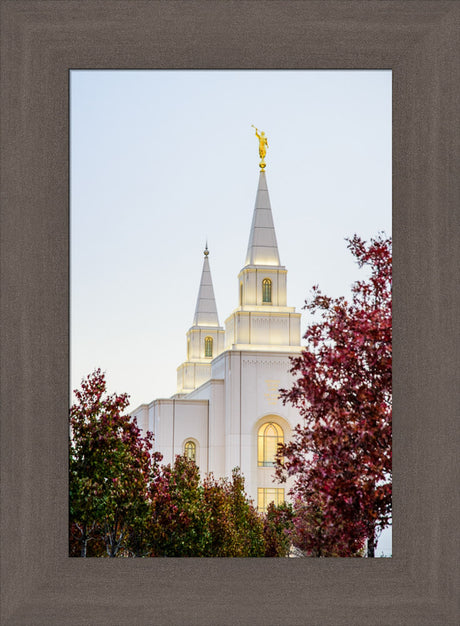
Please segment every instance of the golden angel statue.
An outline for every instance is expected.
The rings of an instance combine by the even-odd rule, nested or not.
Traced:
[[[257,138],[259,139],[259,155],[261,160],[260,165],[261,171],[266,167],[265,158],[268,146],[267,139],[263,131],[259,132],[259,130],[253,125],[251,126],[255,129]]]

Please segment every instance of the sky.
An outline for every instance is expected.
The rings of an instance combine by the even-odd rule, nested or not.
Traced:
[[[131,410],[158,397],[169,398],[176,390],[176,369],[186,358],[186,331],[192,325],[206,241],[220,325],[238,305],[238,274],[244,264],[259,174],[258,142],[252,124],[267,134],[268,142],[266,174],[281,262],[288,270],[288,304],[300,310],[315,284],[330,296],[349,295],[352,282],[363,277],[347,248],[346,238],[356,233],[367,240],[382,231],[391,235],[391,72],[362,70],[254,71],[72,70],[70,91],[71,309],[71,390],[79,386],[82,378],[99,366],[106,374],[109,392],[129,393]],[[302,312],[302,335],[309,321],[309,314]]]

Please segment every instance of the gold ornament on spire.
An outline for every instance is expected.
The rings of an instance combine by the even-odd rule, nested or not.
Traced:
[[[207,257],[209,254],[208,245],[206,241],[206,244],[204,252],[204,256]]]
[[[265,158],[268,146],[267,139],[263,131],[259,132],[259,131],[254,125],[250,125],[255,129],[257,138],[259,139],[259,155],[261,160],[259,166],[260,164],[260,170],[264,172],[265,166],[266,168]]]

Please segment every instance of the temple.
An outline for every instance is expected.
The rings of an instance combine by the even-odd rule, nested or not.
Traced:
[[[281,265],[268,189],[266,171],[260,170],[258,185],[245,262],[237,277],[237,306],[225,320],[224,327],[220,326],[214,293],[208,250],[206,246],[193,323],[186,333],[186,359],[177,369],[177,393],[170,398],[154,400],[137,408],[132,414],[144,430],[150,430],[154,435],[154,448],[162,453],[165,463],[173,462],[176,455],[185,454],[196,462],[202,475],[211,472],[216,476],[230,476],[233,468],[239,467],[245,478],[245,488],[262,512],[270,501],[281,503],[286,497],[290,483],[280,484],[274,481],[274,457],[278,443],[289,441],[294,427],[300,420],[298,412],[290,405],[284,406],[278,398],[278,389],[292,385],[289,357],[297,355],[301,352],[300,314],[287,304],[287,269]]]

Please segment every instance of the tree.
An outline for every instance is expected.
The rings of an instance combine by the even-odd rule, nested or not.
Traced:
[[[189,557],[222,557],[263,556],[264,544],[262,520],[247,497],[244,491],[244,480],[237,469],[233,471],[231,480],[224,478],[217,480],[211,475],[206,476],[201,484],[198,468],[195,463],[184,456],[177,456],[173,465],[169,464],[161,467],[160,471],[154,476],[151,485],[151,519],[149,524],[151,556]]]
[[[294,530],[293,521],[293,509],[291,504],[285,502],[279,505],[275,505],[272,501],[268,506],[266,514],[264,516],[264,529],[265,557],[285,557],[289,555]]]
[[[244,478],[236,467],[230,478],[215,479],[211,473],[201,481],[197,465],[185,456],[177,456],[174,464],[161,465],[162,454],[151,452],[153,436],[149,433],[143,438],[135,421],[123,413],[128,405],[128,395],[107,395],[105,375],[98,369],[82,381],[80,389],[75,390],[76,401],[70,410],[70,522],[69,551],[71,556],[167,556],[242,557],[285,556],[289,553],[292,510],[291,505],[269,506],[267,514],[259,514],[244,490]]]
[[[252,502],[247,496],[244,489],[244,479],[238,467],[232,470],[232,479],[229,485],[229,492],[231,516],[231,521],[234,526],[237,537],[237,549],[235,554],[229,556],[248,557],[257,557],[264,556],[265,549],[263,531],[263,522]]]
[[[215,479],[213,475],[209,474],[203,479],[203,494],[205,506],[209,512],[209,518],[210,542],[207,547],[206,556],[224,557],[237,556],[239,548],[238,541],[238,534],[233,521],[232,503],[230,496],[230,487],[228,479]]]
[[[392,387],[391,240],[380,235],[367,244],[356,235],[348,241],[348,246],[361,268],[366,267],[370,270],[369,278],[353,284],[351,303],[342,297],[334,299],[323,295],[317,286],[313,288],[313,298],[305,307],[314,314],[319,314],[320,320],[309,326],[304,337],[307,343],[300,356],[292,359],[291,373],[297,378],[291,389],[280,391],[284,403],[289,402],[299,410],[304,421],[296,427],[291,443],[283,445],[278,455],[277,476],[284,481],[287,475],[296,476],[292,494],[296,498],[298,515],[295,523],[308,551],[313,555],[330,554],[349,556],[358,553],[364,538],[368,540],[368,556],[373,557],[377,532],[388,524],[391,513],[391,400]]]
[[[313,494],[304,502],[298,495],[294,502],[292,521],[293,527],[289,534],[293,545],[302,552],[304,556],[315,557],[362,556],[365,537],[364,537],[361,523],[355,524],[349,520],[345,522],[337,517],[332,524],[326,521],[321,497],[317,494]]]
[[[209,526],[210,513],[204,505],[203,488],[200,484],[200,477],[196,464],[185,456],[176,456],[175,464],[162,466],[158,474],[154,476],[150,488],[151,505],[150,512],[150,524],[152,556],[187,557],[205,556],[208,546],[211,541]]]
[[[153,437],[150,432],[143,438],[135,421],[123,413],[129,404],[127,394],[107,395],[105,375],[98,369],[81,382],[81,389],[75,390],[76,403],[70,408],[70,515],[71,527],[80,531],[81,556],[86,556],[88,540],[102,535],[109,557],[116,556],[131,529],[141,526],[149,514],[148,495],[152,469],[152,459],[158,460],[157,456],[152,457],[150,453]]]

